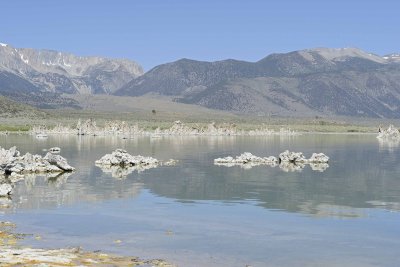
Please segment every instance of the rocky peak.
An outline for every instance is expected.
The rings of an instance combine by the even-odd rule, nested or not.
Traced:
[[[123,67],[133,75],[138,76],[143,74],[142,68],[136,63],[132,61],[120,59],[110,59],[102,57],[86,57],[76,56],[70,53],[67,53],[50,50],[38,50],[27,48],[23,48],[21,49],[16,49],[22,60],[27,64],[31,66],[36,70],[40,72],[46,71],[48,72],[63,73],[67,73],[72,76],[83,76],[88,69],[98,66],[101,66],[103,70],[112,71],[116,71],[119,67]]]
[[[135,62],[125,59],[115,59],[91,56],[86,57],[78,56],[68,53],[51,50],[42,50],[27,48],[15,48],[7,44],[1,43],[0,48],[0,69],[6,71],[14,73],[21,76],[35,85],[47,91],[65,93],[112,93],[124,84],[137,77],[143,74],[143,70],[141,66]]]

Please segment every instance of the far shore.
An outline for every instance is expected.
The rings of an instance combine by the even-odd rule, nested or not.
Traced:
[[[222,119],[218,118],[199,120],[182,120],[183,124],[194,129],[205,127],[213,121],[217,127],[224,127],[228,125],[233,126],[239,131],[253,131],[259,129],[267,129],[273,131],[278,131],[281,129],[288,129],[300,133],[378,133],[379,126],[386,127],[390,124],[396,125],[398,121],[378,120],[355,120],[345,119],[301,118],[283,118],[263,119],[257,118],[253,119],[245,118],[241,118],[236,120],[230,119]],[[26,133],[39,126],[50,129],[60,125],[72,128],[76,127],[78,121],[81,117],[83,121],[92,117],[88,116],[56,117],[32,119],[26,118],[0,118],[0,133]],[[102,127],[109,122],[114,121],[123,121],[129,126],[136,126],[146,131],[151,132],[157,130],[164,130],[169,128],[174,125],[175,120],[170,119],[164,120],[151,119],[147,120],[142,120],[125,116],[100,116],[92,116],[98,127]]]

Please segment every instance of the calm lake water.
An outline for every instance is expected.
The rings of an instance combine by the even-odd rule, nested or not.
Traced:
[[[38,234],[43,238],[36,240],[33,236],[23,240],[24,244],[47,248],[81,246],[85,249],[150,258],[162,258],[182,266],[400,266],[400,148],[399,143],[379,143],[374,135],[312,134],[293,137],[169,137],[158,138],[140,137],[129,140],[107,137],[54,136],[42,141],[30,136],[0,136],[0,146],[8,148],[14,145],[23,153],[28,152],[45,155],[44,149],[56,146],[61,147],[61,154],[77,169],[73,174],[57,177],[29,177],[17,184],[10,209],[1,210],[0,220],[9,220],[18,224],[18,232]],[[249,169],[213,165],[214,158],[250,152],[258,156],[277,155],[286,149],[303,152],[307,158],[314,152],[323,152],[330,157],[329,167],[324,172],[314,171],[308,166],[298,172],[286,172],[278,167],[259,166]],[[140,172],[134,172],[122,179],[115,178],[94,165],[94,161],[117,148],[125,148],[130,154],[150,156],[163,160],[172,158],[180,161],[177,166],[169,167],[165,166]]]

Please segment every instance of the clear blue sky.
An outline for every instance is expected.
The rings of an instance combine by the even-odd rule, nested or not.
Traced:
[[[400,1],[342,0],[281,0],[277,1],[259,0],[179,0],[115,0],[111,1],[69,0],[7,0],[0,3],[0,41],[18,47],[45,48],[70,52],[83,56],[94,55],[132,59],[138,62],[147,70],[159,64],[185,58],[210,61],[231,58],[254,61],[274,52],[284,52],[315,47],[356,47],[382,55],[394,52],[400,52]]]

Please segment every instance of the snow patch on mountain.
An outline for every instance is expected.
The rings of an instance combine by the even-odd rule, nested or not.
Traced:
[[[135,62],[128,60],[115,59],[93,56],[83,57],[68,53],[51,50],[42,50],[27,48],[15,48],[7,44],[1,43],[0,50],[0,69],[12,73],[16,73],[29,82],[38,87],[51,92],[72,93],[79,93],[83,92],[96,93],[112,93],[133,79],[143,74],[143,70],[141,66]]]
[[[24,55],[20,53],[19,54],[21,59],[24,63],[29,64],[29,60],[24,58]]]
[[[303,50],[306,52],[316,52],[321,56],[328,60],[335,61],[343,61],[347,59],[348,58],[362,58],[370,60],[379,63],[386,63],[385,59],[377,55],[363,51],[363,50],[356,48],[346,47],[348,48],[319,48]]]
[[[383,58],[389,61],[400,61],[400,54],[398,53],[395,53],[391,54],[383,56]]]

